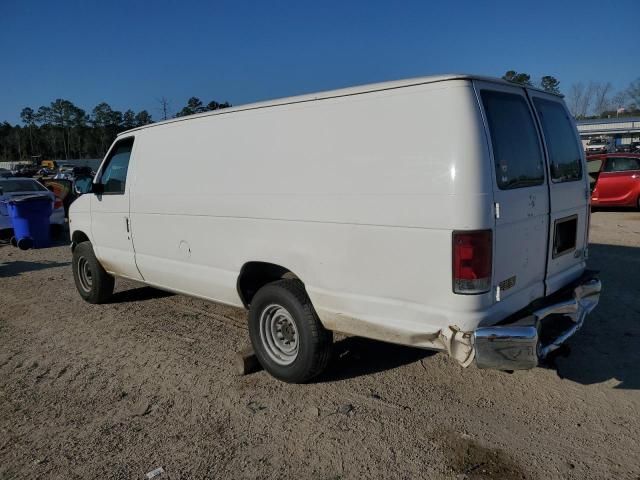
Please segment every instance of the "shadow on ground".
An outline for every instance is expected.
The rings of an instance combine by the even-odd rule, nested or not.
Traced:
[[[43,270],[46,269],[58,267],[69,266],[71,262],[58,262],[50,261],[34,262],[17,260],[8,262],[0,263],[0,278],[13,277],[24,273]]]
[[[433,351],[403,346],[357,337],[349,337],[334,343],[334,356],[329,369],[315,381],[319,383],[333,382],[393,369],[411,363],[418,361],[435,354]]]
[[[114,293],[112,297],[109,301],[109,303],[120,303],[144,301],[168,297],[174,295],[173,293],[164,291],[148,286],[144,286]]]
[[[632,213],[640,214],[640,213],[637,208],[629,207],[592,207],[591,210],[593,212],[618,212],[629,213],[634,214]]]
[[[600,271],[603,288],[598,307],[586,320],[583,329],[570,340],[571,354],[565,358],[557,358],[556,363],[558,373],[561,377],[583,384],[592,384],[613,381],[613,388],[632,389],[640,389],[640,299],[640,245],[635,247],[600,244],[590,244],[589,249],[589,267]]]
[[[589,268],[599,270],[603,289],[598,307],[587,319],[583,328],[569,343],[571,355],[556,358],[554,362],[559,376],[586,385],[609,382],[614,389],[640,389],[640,300],[640,246],[634,247],[603,244],[591,244],[589,248],[590,255]],[[317,379],[318,382],[332,382],[392,369],[420,360],[434,354],[430,351],[385,343],[357,337],[350,337],[335,343],[334,360],[326,373]]]

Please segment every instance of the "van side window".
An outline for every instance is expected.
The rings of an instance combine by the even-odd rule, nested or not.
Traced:
[[[104,194],[124,194],[125,190],[128,167],[134,140],[133,138],[127,138],[117,143],[113,148],[102,171],[99,182],[104,185]]]
[[[570,120],[563,106],[557,102],[534,97],[533,101],[540,120],[548,151],[552,181],[559,182],[575,181],[582,178],[581,152]]]
[[[528,104],[521,95],[485,90],[480,93],[488,124],[493,150],[497,184],[500,189],[510,189],[541,185],[544,181],[544,161],[538,138],[538,134]]]
[[[614,172],[629,171],[640,170],[640,160],[635,158],[608,158],[605,164],[603,171],[606,172]]]

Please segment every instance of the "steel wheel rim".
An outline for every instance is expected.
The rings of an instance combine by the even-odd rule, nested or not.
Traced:
[[[266,352],[271,360],[280,365],[286,366],[292,364],[297,358],[299,346],[299,337],[296,324],[291,315],[282,305],[272,304],[263,309],[260,317],[259,324],[260,338]]]
[[[92,287],[92,273],[90,268],[89,263],[85,257],[79,257],[77,265],[77,274],[80,286],[84,292],[90,292]]]

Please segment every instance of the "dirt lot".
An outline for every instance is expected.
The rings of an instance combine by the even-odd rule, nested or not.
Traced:
[[[120,281],[115,299],[110,305],[95,306],[84,303],[74,289],[68,246],[23,252],[2,243],[0,252],[0,478],[144,478],[144,474],[160,466],[166,471],[160,478],[554,478],[640,478],[640,212],[607,211],[593,214],[589,267],[600,270],[605,289],[600,304],[582,331],[570,341],[572,355],[557,360],[557,369],[542,368],[511,374],[460,367],[444,355],[354,338],[337,341],[336,358],[329,372],[314,384],[299,386],[280,383],[262,372],[243,377],[233,375],[233,353],[247,342],[245,312]]]

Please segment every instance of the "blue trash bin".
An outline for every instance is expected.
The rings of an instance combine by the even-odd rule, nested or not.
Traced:
[[[30,195],[6,200],[7,208],[13,226],[15,241],[19,248],[25,250],[31,248],[45,248],[51,245],[50,219],[53,209],[53,200],[47,195]]]

